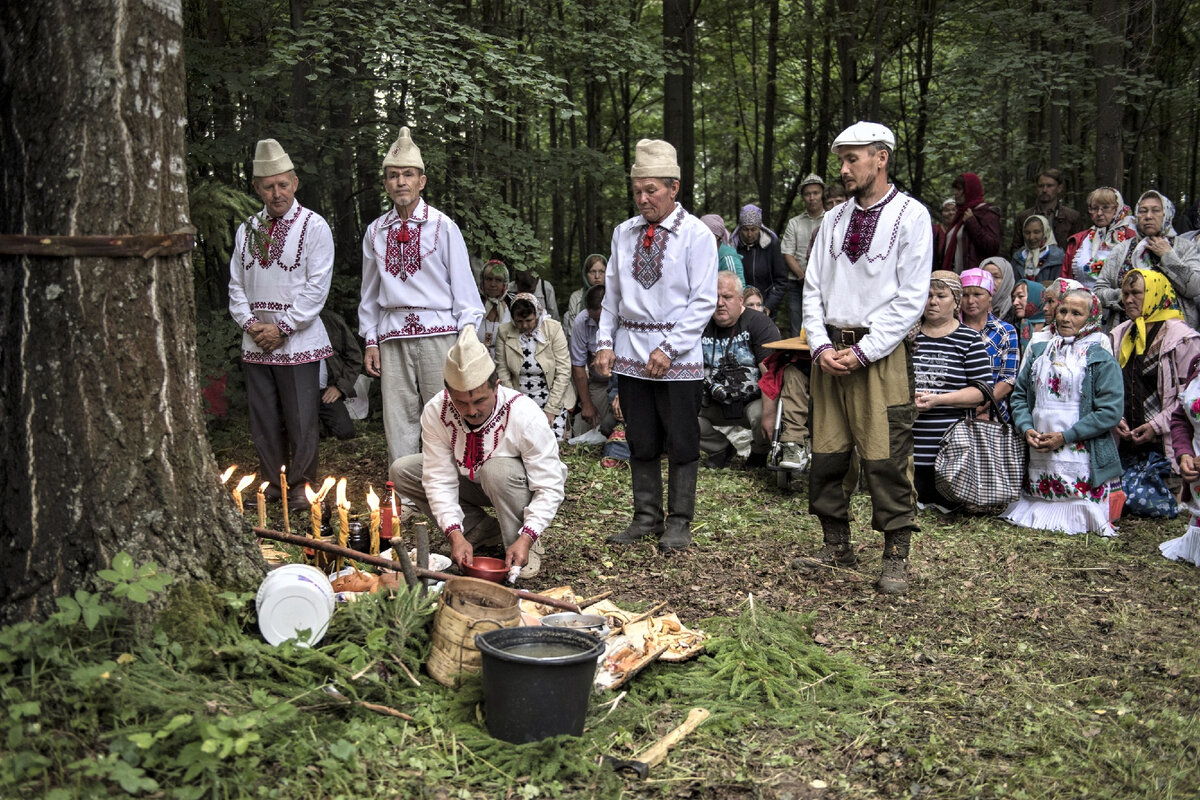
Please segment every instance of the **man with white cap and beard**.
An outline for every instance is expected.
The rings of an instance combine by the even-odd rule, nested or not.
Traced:
[[[286,464],[291,508],[304,508],[309,504],[303,493],[305,482],[317,482],[320,394],[319,379],[323,360],[334,353],[320,315],[330,287],[335,249],[329,226],[321,216],[301,206],[294,198],[299,182],[291,159],[274,138],[258,141],[253,166],[253,186],[265,207],[237,229],[230,266],[229,313],[244,331],[242,353],[252,438],[260,460],[260,472],[270,484],[265,494],[272,499],[280,498],[279,469]]]
[[[887,173],[895,143],[893,132],[881,124],[859,121],[837,136],[831,149],[841,160],[841,178],[852,199],[826,214],[816,234],[807,267],[803,301],[804,324],[812,354],[811,401],[813,427],[810,478],[810,512],[820,519],[825,544],[814,558],[797,559],[796,566],[808,570],[853,566],[857,561],[850,534],[849,497],[842,484],[856,450],[873,504],[872,526],[884,534],[883,566],[877,588],[884,593],[904,593],[908,586],[907,562],[911,533],[916,532],[912,427],[916,415],[909,332],[922,316],[928,294],[932,257],[932,226],[925,205],[890,186]]]
[[[359,332],[367,342],[363,365],[368,375],[380,377],[384,421],[390,461],[417,452],[421,436],[420,409],[442,390],[442,361],[460,331],[467,325],[478,326],[484,314],[462,234],[455,223],[420,197],[426,183],[423,158],[405,126],[383,160],[383,185],[394,207],[369,225],[363,240],[363,273],[359,311]]]
[[[425,405],[421,415],[421,440],[424,452],[401,457],[392,463],[389,472],[397,490],[433,519],[451,542],[451,559],[460,564],[473,564],[474,545],[487,543],[499,534],[506,549],[506,565],[523,567],[519,576],[527,578],[537,575],[544,551],[540,538],[550,524],[564,498],[566,470],[559,457],[557,441],[542,409],[527,395],[499,384],[495,366],[471,324],[464,328],[444,359],[444,389]],[[489,505],[496,510],[496,518],[483,511]]]
[[[700,445],[699,417],[705,369],[700,337],[717,304],[717,241],[707,226],[676,202],[680,173],[674,147],[665,141],[644,139],[638,142],[631,174],[633,197],[641,213],[614,228],[593,365],[600,378],[616,372],[620,404],[625,416],[633,492],[633,519],[625,531],[607,537],[610,543],[630,544],[650,536],[659,536],[659,549],[665,553],[690,546]],[[664,525],[660,460],[664,450],[668,458],[668,514]]]

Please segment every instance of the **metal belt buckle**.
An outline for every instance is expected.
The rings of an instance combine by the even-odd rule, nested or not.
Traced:
[[[844,345],[851,346],[855,345],[857,342],[857,332],[853,330],[843,329],[839,329],[840,343]]]

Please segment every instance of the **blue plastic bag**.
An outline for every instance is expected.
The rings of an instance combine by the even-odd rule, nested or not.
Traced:
[[[1167,486],[1166,479],[1171,470],[1170,462],[1157,453],[1150,453],[1145,460],[1136,461],[1125,470],[1122,479],[1122,488],[1126,495],[1124,512],[1144,517],[1163,518],[1174,519],[1179,513],[1179,506],[1175,498]]]

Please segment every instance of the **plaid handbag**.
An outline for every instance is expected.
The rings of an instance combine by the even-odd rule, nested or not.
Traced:
[[[1017,499],[1023,482],[1026,462],[1026,444],[1011,424],[1003,423],[989,386],[976,383],[992,407],[993,420],[966,418],[955,423],[942,438],[935,462],[935,482],[937,490],[947,499],[960,504],[966,511],[984,514],[998,514]]]

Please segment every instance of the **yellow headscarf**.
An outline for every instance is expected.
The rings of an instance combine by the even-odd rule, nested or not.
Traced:
[[[1171,319],[1184,319],[1184,315],[1178,308],[1177,298],[1174,290],[1166,276],[1156,271],[1141,269],[1134,269],[1129,271],[1122,280],[1122,285],[1132,275],[1136,273],[1143,278],[1145,285],[1145,295],[1143,304],[1142,315],[1132,320],[1132,325],[1122,341],[1118,358],[1120,366],[1124,367],[1133,353],[1144,354],[1146,346],[1146,325]]]

